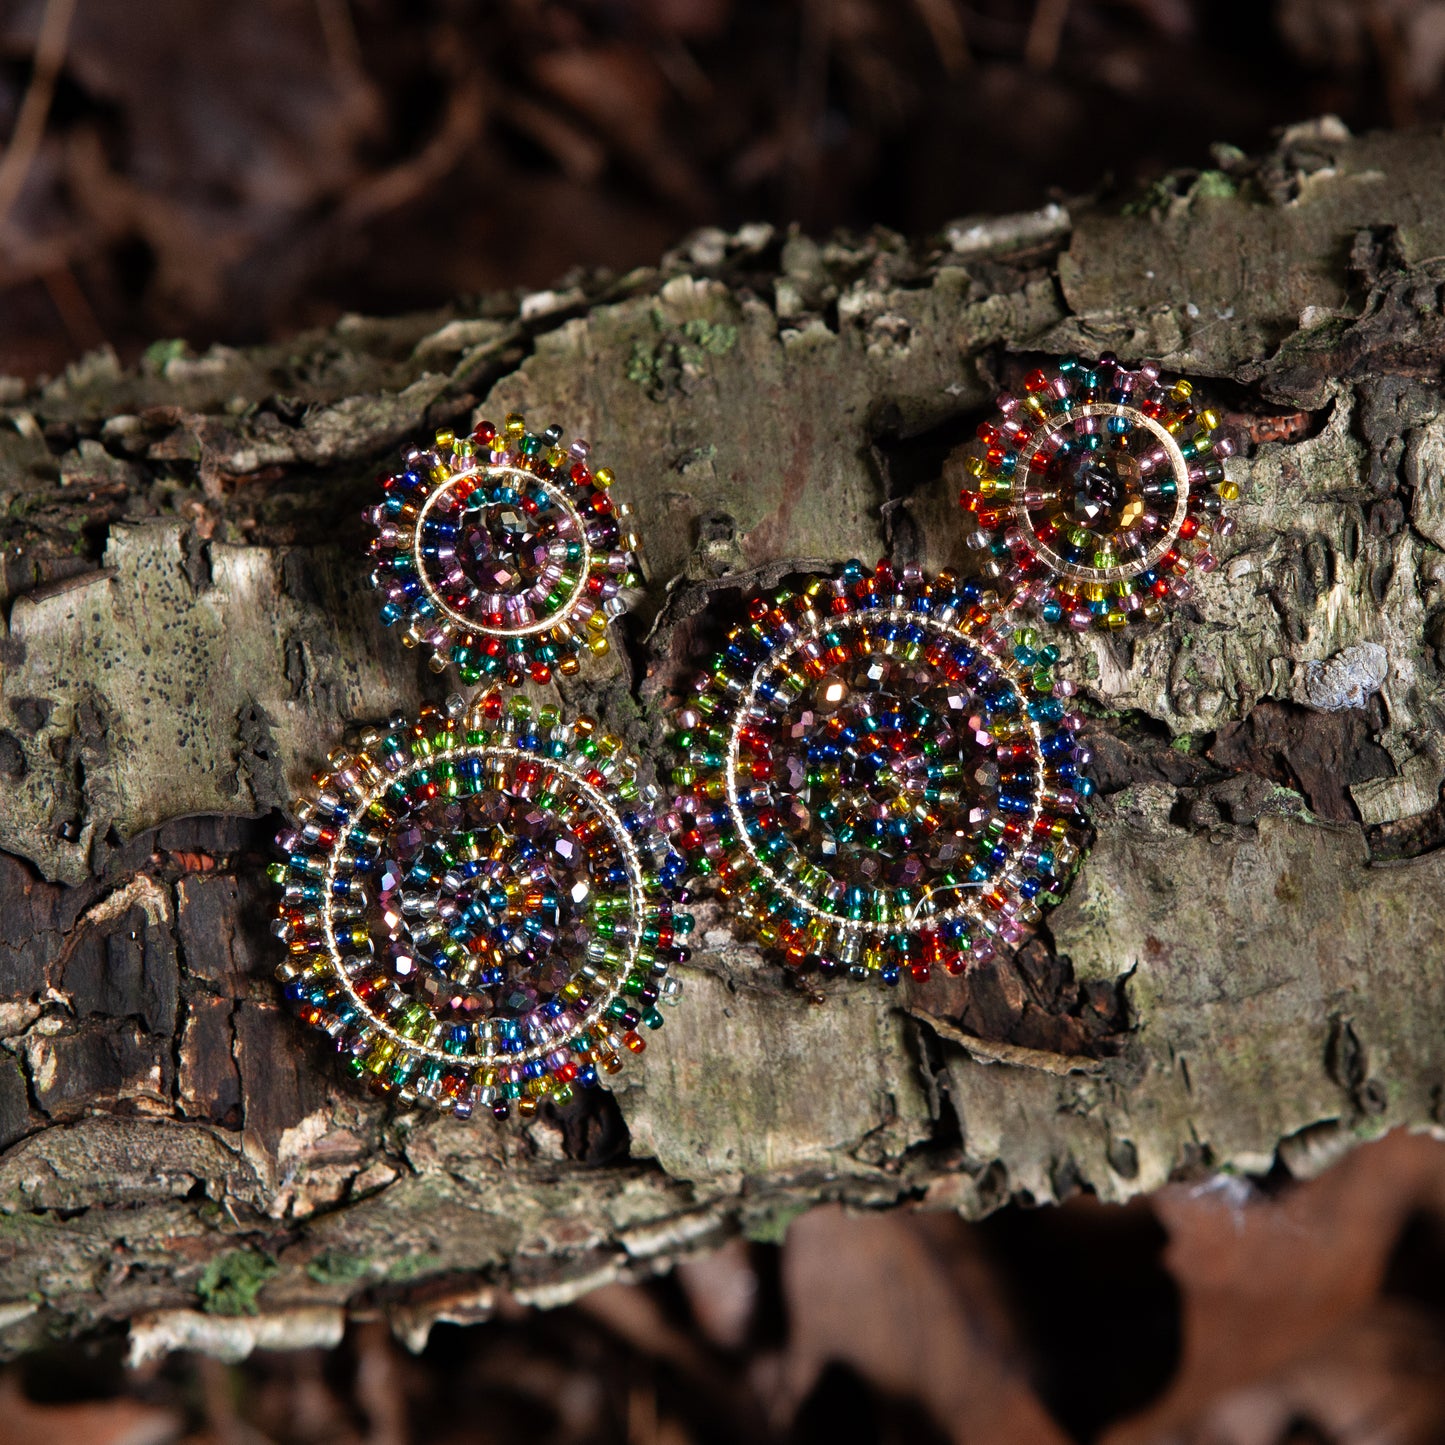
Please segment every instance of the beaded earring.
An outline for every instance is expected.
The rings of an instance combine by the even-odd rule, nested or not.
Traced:
[[[354,747],[333,753],[277,842],[287,856],[268,870],[282,892],[275,929],[289,950],[277,973],[303,1021],[332,1037],[352,1074],[383,1093],[465,1117],[478,1108],[526,1117],[617,1071],[682,990],[669,968],[688,957],[683,860],[668,840],[678,825],[623,744],[585,716],[565,721],[559,708],[504,696],[494,687],[362,734]],[[541,684],[577,670],[582,649],[605,652],[607,622],[624,610],[621,589],[635,581],[637,543],[624,509],[611,503],[609,472],[589,469],[586,442],[560,450],[561,428],[529,435],[520,416],[509,416],[501,434],[483,421],[466,441],[441,432],[433,449],[408,453],[404,469],[382,480],[384,500],[374,511],[374,583],[386,592],[383,621],[405,624],[404,641],[431,646],[434,671],[455,663],[463,680]]]
[[[1074,685],[1052,674],[1058,652],[1015,614],[981,605],[981,590],[946,573],[927,580],[916,566],[895,573],[885,560],[872,572],[852,561],[835,578],[752,600],[747,617],[697,683],[673,740],[683,757],[673,773],[682,828],[678,841],[698,874],[713,877],[731,912],[792,969],[896,983],[905,971],[921,981],[937,966],[954,975],[1020,943],[1061,896],[1080,853],[1088,755],[1075,736],[1081,720],[1065,707]]]
[[[440,431],[433,448],[408,452],[403,469],[382,479],[383,501],[367,515],[375,527],[373,585],[383,593],[382,622],[401,627],[404,644],[431,648],[430,665],[438,674],[454,663],[464,683],[547,684],[555,674],[575,674],[584,648],[599,655],[608,651],[607,624],[627,609],[622,590],[638,583],[638,541],[627,507],[611,500],[611,470],[590,467],[590,445],[579,438],[562,450],[562,427],[529,434],[521,414],[511,414],[500,429],[482,420],[467,438]]]
[[[514,1104],[525,1117],[546,1099],[561,1105],[646,1046],[639,1029],[662,1026],[657,1004],[675,1001],[681,987],[668,968],[688,955],[682,942],[693,927],[680,884],[685,866],[666,839],[676,820],[658,814],[658,791],[638,784],[638,761],[587,717],[564,723],[559,710],[489,692],[468,705],[455,695],[441,711],[425,707],[415,724],[394,716],[385,730],[364,733],[356,750],[333,753],[313,795],[295,806],[296,827],[277,838],[289,861],[271,870],[282,891],[277,929],[291,956],[277,971],[303,1020],[333,1038],[353,1074],[408,1103],[427,1103],[464,1117],[480,1106],[503,1118]]]
[[[1012,593],[1009,606],[1024,606],[1049,622],[1063,621],[1076,630],[1118,629],[1135,622],[1158,620],[1166,603],[1192,596],[1191,572],[1207,573],[1216,566],[1209,539],[1228,536],[1233,526],[1223,507],[1237,496],[1237,487],[1225,475],[1223,460],[1234,452],[1234,441],[1221,434],[1218,413],[1200,404],[1187,378],[1166,384],[1153,364],[1129,370],[1107,353],[1094,365],[1067,357],[1053,370],[1036,370],[1027,377],[1022,397],[1006,393],[997,398],[998,416],[978,428],[979,448],[966,464],[971,478],[959,498],[976,523],[967,545],[987,554],[982,571]]]

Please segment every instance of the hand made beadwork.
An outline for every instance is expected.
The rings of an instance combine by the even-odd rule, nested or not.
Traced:
[[[684,758],[675,771],[683,848],[698,873],[713,875],[732,912],[792,967],[896,982],[904,969],[923,980],[935,964],[953,973],[1017,945],[1060,897],[1078,857],[1087,754],[1074,737],[1080,720],[1065,708],[1073,686],[1052,676],[1057,653],[1015,616],[980,606],[978,589],[945,574],[928,581],[912,566],[897,576],[885,561],[871,573],[855,561],[838,577],[752,601],[748,624],[733,630],[681,716],[675,741]]]
[[[1129,371],[1107,354],[1093,365],[1068,357],[1053,371],[1036,370],[1027,377],[1022,398],[1005,393],[998,398],[999,416],[979,427],[979,452],[968,460],[970,480],[961,491],[961,504],[977,521],[967,543],[990,554],[983,569],[1002,588],[1015,589],[1013,602],[1082,631],[1158,619],[1167,599],[1186,600],[1192,593],[1191,572],[1208,572],[1216,565],[1208,540],[1232,530],[1222,506],[1238,494],[1222,463],[1234,449],[1215,412],[1199,405],[1189,380],[1164,383],[1153,364]]]
[[[381,613],[384,623],[403,626],[403,642],[431,648],[431,665],[437,673],[454,663],[463,682],[546,683],[555,673],[576,673],[583,648],[599,654],[608,650],[607,623],[626,609],[621,590],[637,582],[637,541],[625,506],[615,505],[608,491],[613,479],[607,468],[591,469],[588,443],[577,439],[564,452],[560,426],[529,434],[523,416],[512,414],[500,431],[484,420],[465,439],[438,432],[434,449],[408,453],[403,470],[382,479],[383,501],[368,514],[378,531],[371,548],[377,562],[370,581],[386,595]]]
[[[276,932],[288,943],[289,959],[277,970],[304,1021],[332,1036],[355,1074],[402,1098],[466,1115],[480,1105],[503,1117],[513,1102],[528,1115],[545,1099],[561,1104],[645,1046],[639,1029],[661,1026],[657,1005],[675,998],[681,986],[667,974],[692,926],[679,885],[685,866],[666,838],[674,819],[657,815],[657,790],[637,783],[637,762],[588,718],[562,723],[558,710],[515,699],[507,708],[494,690],[468,705],[455,697],[444,712],[424,708],[415,724],[395,717],[386,731],[366,733],[357,750],[333,755],[312,796],[295,804],[296,825],[277,840],[289,857],[271,870],[282,891]]]

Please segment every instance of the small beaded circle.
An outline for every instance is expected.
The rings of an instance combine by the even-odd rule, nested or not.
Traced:
[[[927,581],[915,567],[896,575],[885,561],[871,573],[854,561],[838,577],[752,601],[748,625],[736,629],[697,686],[674,739],[684,758],[675,771],[683,848],[698,873],[713,876],[732,913],[748,921],[757,938],[792,967],[897,982],[904,969],[921,981],[937,965],[953,974],[1017,945],[1060,897],[1079,855],[1088,756],[1075,737],[1080,720],[1065,708],[1073,685],[1052,675],[1057,652],[1016,616],[980,605],[979,589],[946,573]]]
[[[276,840],[288,856],[270,872],[283,891],[276,928],[291,956],[277,971],[304,1021],[332,1036],[354,1074],[399,1097],[467,1115],[483,1106],[504,1117],[513,1103],[527,1116],[545,1099],[561,1104],[646,1046],[639,1030],[662,1025],[658,1006],[681,992],[668,967],[684,957],[692,920],[681,908],[684,862],[667,839],[676,818],[658,814],[658,790],[638,784],[638,762],[588,718],[562,723],[558,709],[517,698],[507,707],[494,689],[468,706],[461,699],[362,737],[359,750],[333,754],[312,795],[295,805],[296,825]]]
[[[1129,371],[1108,354],[1092,365],[1066,357],[1054,371],[1035,370],[1026,378],[1023,397],[1001,394],[996,418],[978,427],[979,448],[966,464],[971,478],[961,491],[961,503],[978,524],[967,540],[971,548],[989,553],[983,571],[1016,591],[1015,602],[1080,631],[1093,627],[1112,629],[1161,616],[1165,602],[1192,596],[1191,572],[1207,573],[1217,565],[1208,540],[1233,530],[1222,506],[1238,494],[1222,462],[1234,449],[1215,412],[1199,404],[1188,379],[1164,383],[1155,365]]]
[[[578,439],[564,452],[560,426],[530,434],[521,415],[511,414],[501,430],[483,420],[467,438],[439,431],[434,448],[409,452],[402,470],[382,479],[383,501],[367,515],[378,531],[371,548],[376,564],[370,581],[386,595],[380,614],[387,625],[402,625],[405,644],[431,648],[430,664],[437,673],[454,663],[463,682],[546,683],[555,673],[575,674],[583,649],[599,654],[608,651],[607,623],[626,610],[622,590],[637,583],[637,538],[626,506],[612,502],[610,470],[590,468],[588,443]]]

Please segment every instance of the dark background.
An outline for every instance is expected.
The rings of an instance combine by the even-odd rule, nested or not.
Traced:
[[[1128,191],[1171,169],[1209,166],[1211,142],[1260,149],[1279,125],[1329,111],[1356,129],[1427,122],[1445,115],[1445,5],[1431,0],[498,0],[8,0],[0,5],[0,135],[19,134],[0,164],[0,369],[34,376],[106,341],[128,359],[159,337],[234,343],[279,336],[353,310],[383,312],[433,306],[484,289],[546,287],[574,268],[645,265],[692,228],[760,220],[812,230],[883,225],[917,235],[964,214],[1029,209],[1056,195]]]
[[[1259,150],[1278,127],[1328,110],[1355,129],[1439,122],[1445,114],[1445,0],[594,0],[39,0],[0,8],[0,371],[38,377],[105,343],[131,361],[158,339],[234,344],[281,337],[349,311],[392,312],[561,281],[571,269],[643,266],[697,226],[890,227],[923,234],[960,215],[1032,208],[1058,196],[1121,200],[1170,170],[1210,167],[1214,142]],[[1366,1147],[1313,1183],[1188,1179],[1121,1210],[1080,1197],[1061,1209],[1011,1208],[976,1227],[947,1216],[804,1217],[783,1245],[745,1241],[645,1286],[614,1286],[545,1316],[507,1307],[491,1324],[438,1328],[422,1356],[407,1355],[379,1325],[357,1324],[338,1352],[259,1357],[237,1367],[183,1357],[127,1375],[118,1337],[38,1355],[0,1376],[0,1445],[491,1442],[798,1442],[1190,1442],[1194,1445],[1429,1444],[1445,1440],[1445,1148],[1396,1136]]]

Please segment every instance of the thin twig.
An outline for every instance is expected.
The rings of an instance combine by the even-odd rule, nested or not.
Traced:
[[[77,352],[84,353],[92,351],[106,344],[107,338],[96,314],[80,286],[71,267],[63,265],[43,271],[40,278],[47,291],[59,317]]]
[[[35,50],[31,80],[22,102],[10,142],[0,160],[0,224],[5,219],[23,187],[45,131],[56,83],[64,60],[67,39],[77,0],[46,0]]]
[[[970,66],[971,58],[962,16],[958,8],[957,0],[914,0],[946,73],[951,76],[958,75]]]
[[[1058,60],[1070,0],[1038,0],[1024,46],[1024,59],[1029,68],[1040,73],[1050,71]]]
[[[1384,85],[1387,110],[1391,126],[1402,129],[1412,127],[1418,119],[1414,96],[1409,82],[1404,42],[1395,14],[1378,0],[1367,0],[1364,9],[1364,25],[1374,47]]]
[[[316,0],[316,9],[329,59],[332,65],[350,79],[360,78],[364,72],[361,45],[348,0]]]
[[[475,143],[483,128],[487,111],[482,84],[475,76],[464,76],[452,91],[438,131],[419,153],[353,188],[340,207],[340,218],[348,228],[366,224],[417,199],[449,173]]]
[[[906,1011],[927,1025],[939,1038],[958,1045],[978,1063],[997,1064],[1033,1070],[1061,1077],[1072,1074],[1094,1075],[1103,1072],[1106,1061],[1086,1056],[1063,1054],[980,1038],[967,1033],[948,1021],[922,1009],[911,1008]]]

